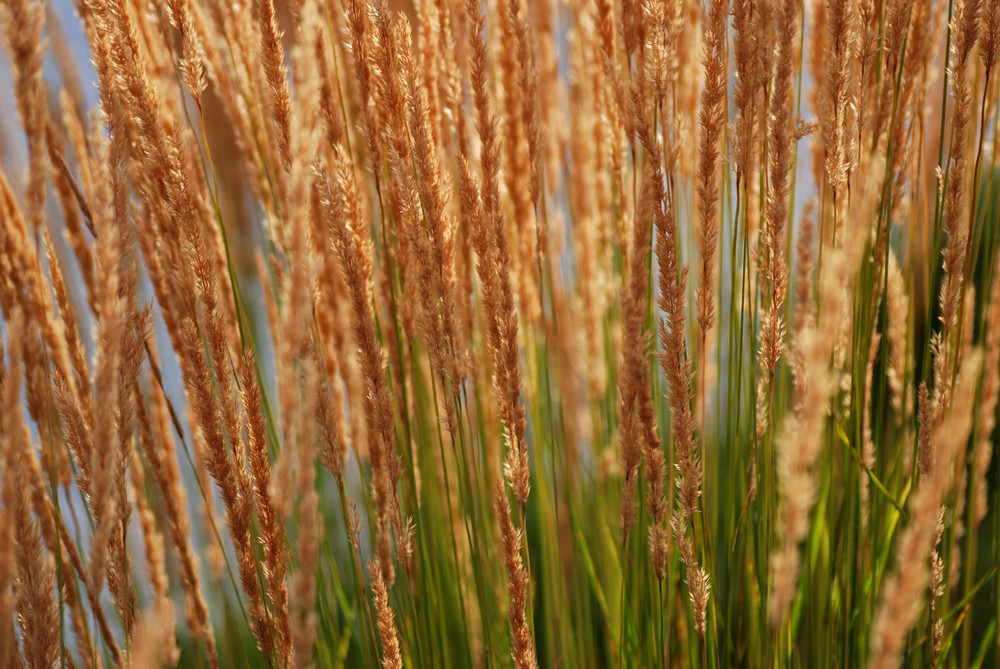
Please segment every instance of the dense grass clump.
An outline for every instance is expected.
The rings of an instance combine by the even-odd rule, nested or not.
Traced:
[[[787,667],[997,666],[1000,661],[1000,490],[995,452],[1000,381],[1000,2],[996,0],[416,0],[390,7],[386,0],[73,0],[0,0],[0,26],[10,72],[0,150],[0,667]],[[74,42],[88,50],[90,63],[74,62]]]

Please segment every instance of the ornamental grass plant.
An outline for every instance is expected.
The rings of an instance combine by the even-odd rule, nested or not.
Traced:
[[[0,294],[0,668],[101,667],[459,667],[997,667],[1000,660],[1000,458],[995,457],[1000,386],[1000,0],[304,0],[0,0],[5,75],[0,88]]]

